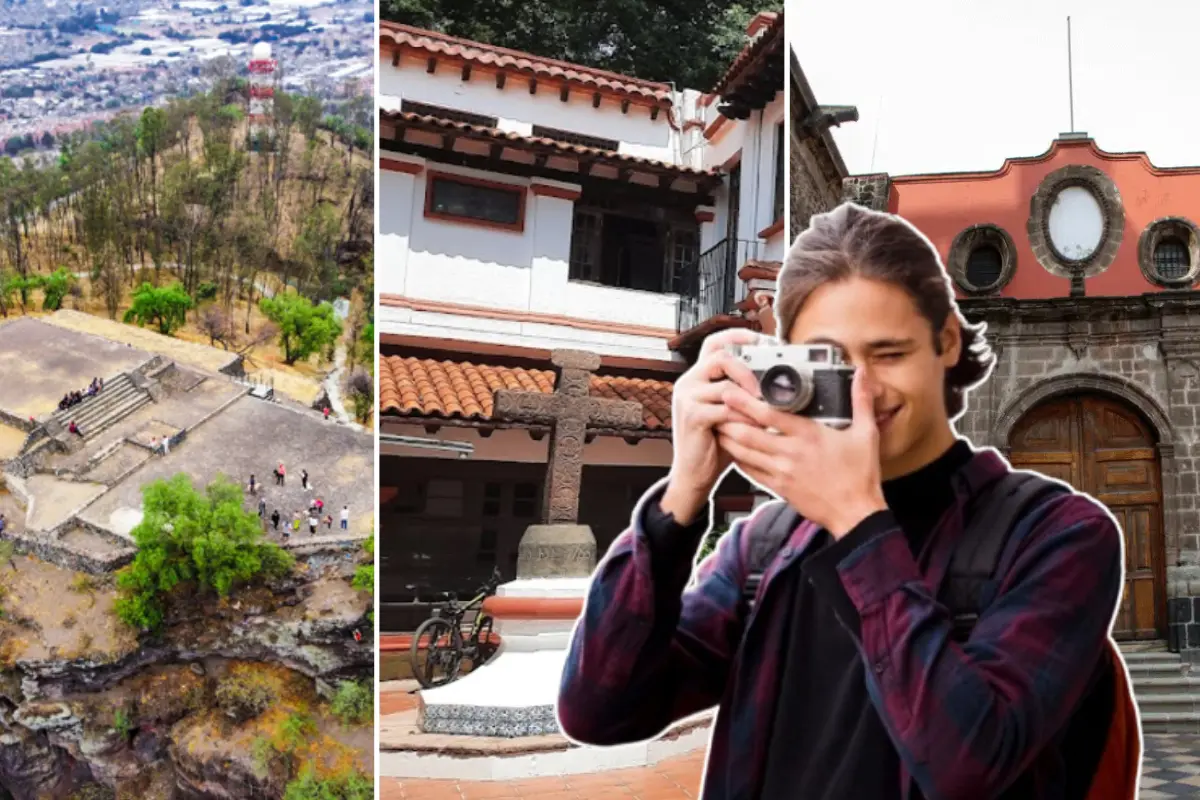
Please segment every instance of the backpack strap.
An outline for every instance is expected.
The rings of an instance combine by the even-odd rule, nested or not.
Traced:
[[[1010,471],[976,496],[968,508],[966,526],[959,543],[953,552],[941,598],[953,615],[954,625],[953,638],[961,642],[966,641],[974,627],[982,610],[983,591],[994,578],[1002,553],[1015,525],[1035,503],[1051,493],[1069,491],[1066,487],[1037,474],[1020,471]]]
[[[763,509],[750,534],[746,580],[742,588],[742,603],[747,611],[752,610],[765,572],[786,540],[795,529],[802,517],[784,501],[776,501]]]

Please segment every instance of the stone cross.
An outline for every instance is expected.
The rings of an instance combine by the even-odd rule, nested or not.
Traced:
[[[608,428],[635,428],[641,425],[643,418],[641,403],[590,397],[589,393],[591,373],[600,366],[600,356],[590,352],[564,349],[552,351],[551,360],[558,373],[556,390],[553,394],[500,390],[495,391],[493,416],[504,420],[551,426],[551,438],[542,507],[542,523],[550,525],[577,524],[586,429],[589,425]]]

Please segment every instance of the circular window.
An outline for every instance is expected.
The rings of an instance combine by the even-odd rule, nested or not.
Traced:
[[[1166,288],[1186,288],[1196,282],[1198,268],[1200,264],[1200,237],[1194,224],[1185,218],[1169,217],[1152,221],[1143,232],[1139,242],[1138,259],[1141,270],[1149,281]]]
[[[1003,265],[1000,250],[992,244],[982,244],[971,251],[968,257],[966,269],[966,277],[973,286],[991,286],[997,282],[1001,276]]]
[[[1045,177],[1032,197],[1027,229],[1035,258],[1051,274],[1064,278],[1087,278],[1100,274],[1113,263],[1124,235],[1125,215],[1119,192],[1114,182],[1102,171],[1089,165],[1070,165],[1056,170]]]
[[[1104,230],[1104,215],[1100,204],[1092,192],[1082,186],[1068,186],[1057,193],[1052,201],[1047,224],[1051,244],[1060,257],[1068,261],[1085,261],[1097,251],[1103,238]]]
[[[1011,238],[1005,230],[993,224],[982,224],[968,228],[958,234],[951,246],[946,267],[960,289],[968,293],[981,295],[998,293],[1011,279],[1016,267],[1016,250]]]
[[[1174,236],[1162,239],[1154,249],[1154,261],[1156,272],[1163,278],[1167,280],[1177,280],[1185,277],[1190,268],[1190,257],[1186,244]]]

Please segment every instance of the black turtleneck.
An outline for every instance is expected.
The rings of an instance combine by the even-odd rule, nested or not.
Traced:
[[[901,797],[899,756],[866,691],[864,665],[853,638],[835,614],[837,600],[832,592],[821,590],[822,585],[837,579],[836,564],[879,529],[878,519],[873,515],[838,542],[823,530],[810,555],[778,576],[770,607],[787,616],[788,633],[781,656],[779,693],[768,749],[762,799],[769,800],[792,798],[799,800],[888,800]],[[915,558],[919,557],[928,536],[955,499],[951,476],[972,458],[972,449],[961,439],[936,460],[910,474],[883,483],[885,501],[906,535]]]

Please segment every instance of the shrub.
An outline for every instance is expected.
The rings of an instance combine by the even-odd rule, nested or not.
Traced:
[[[113,711],[112,728],[122,738],[127,740],[133,729],[133,725],[128,713],[124,708],[118,707]]]
[[[293,712],[281,724],[279,734],[280,743],[276,749],[282,752],[293,752],[305,744],[311,736],[316,735],[317,727],[312,717],[305,713],[299,712]]]
[[[227,678],[218,685],[215,692],[215,703],[227,717],[240,724],[258,716],[267,710],[276,699],[275,693],[259,679],[243,674],[237,674]]]
[[[360,773],[345,773],[331,778],[321,779],[317,778],[311,766],[306,766],[298,777],[287,785],[284,795],[284,800],[372,800],[374,787],[371,778]]]
[[[332,712],[343,724],[348,726],[367,723],[373,719],[374,711],[373,691],[368,684],[349,681],[341,681],[338,686],[332,705]]]

